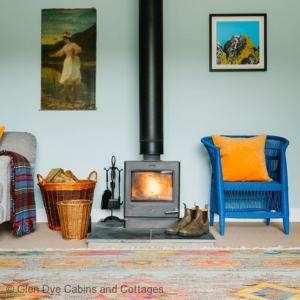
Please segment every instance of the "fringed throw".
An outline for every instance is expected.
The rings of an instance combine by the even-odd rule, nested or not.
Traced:
[[[34,186],[32,173],[30,164],[28,160],[24,157],[14,152],[8,151],[0,151],[0,156],[9,156],[11,159],[10,165],[11,165],[11,210],[10,209],[11,217],[11,221],[12,231],[15,236],[22,236],[31,232],[34,231],[36,223],[36,211],[34,195]]]

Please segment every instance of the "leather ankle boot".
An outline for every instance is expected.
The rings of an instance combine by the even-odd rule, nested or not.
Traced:
[[[170,227],[165,230],[165,233],[171,235],[177,235],[180,229],[181,229],[187,226],[193,219],[195,215],[196,211],[198,207],[195,209],[188,209],[184,203],[185,210],[185,214],[183,218],[176,224],[175,225]]]
[[[196,211],[196,214],[194,218],[191,223],[190,223],[185,227],[179,230],[178,235],[182,236],[191,237],[198,237],[209,232],[208,214],[208,210],[204,209],[202,210],[198,208]]]

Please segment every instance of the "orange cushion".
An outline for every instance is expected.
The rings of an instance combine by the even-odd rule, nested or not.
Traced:
[[[0,140],[4,132],[5,128],[5,126],[0,125]]]
[[[268,174],[266,166],[265,155],[264,151],[265,147],[266,135],[262,135],[248,138],[233,138],[213,135],[212,138],[215,145],[220,148],[223,177],[224,181],[272,181]]]

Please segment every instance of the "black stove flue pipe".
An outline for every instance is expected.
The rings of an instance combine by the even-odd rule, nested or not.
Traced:
[[[160,160],[160,155],[163,154],[163,0],[140,0],[139,5],[139,66],[140,100],[140,154],[143,154],[145,160]]]

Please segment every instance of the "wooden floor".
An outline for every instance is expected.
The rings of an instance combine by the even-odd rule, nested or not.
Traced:
[[[234,248],[238,247],[255,248],[284,247],[300,247],[300,223],[295,223],[291,224],[291,233],[287,236],[282,231],[282,225],[279,223],[275,223],[267,226],[263,223],[227,223],[225,236],[221,237],[218,233],[218,224],[213,228],[211,228],[211,232],[215,236],[216,240],[213,246],[220,248]],[[49,230],[47,224],[43,223],[38,224],[36,232],[20,238],[13,237],[9,228],[9,224],[0,224],[0,249],[70,249],[87,248],[86,240],[74,241],[63,240],[60,232],[57,232]],[[193,247],[207,247],[207,245],[199,243]],[[130,246],[134,246],[132,242]],[[123,247],[125,246],[123,242]]]
[[[268,226],[261,222],[257,223],[256,222],[250,223],[246,223],[235,222],[226,224],[225,234],[222,238],[218,233],[218,226],[215,226],[211,231],[214,235],[216,239],[215,247],[238,247],[257,248],[280,247],[300,247],[300,223],[291,223],[291,230],[289,235],[284,235],[282,227],[282,223],[272,223]]]

